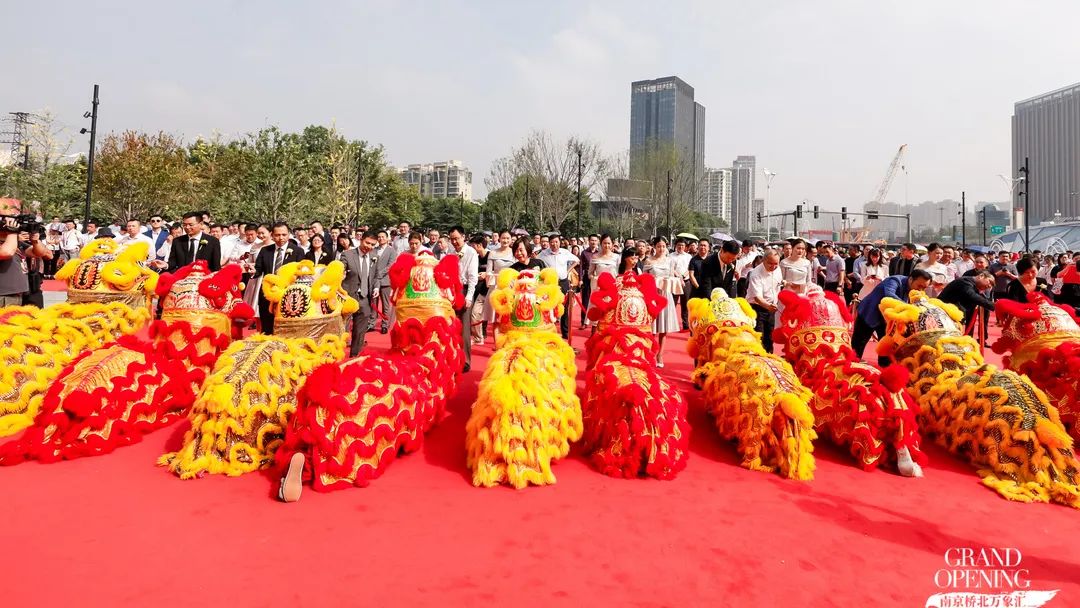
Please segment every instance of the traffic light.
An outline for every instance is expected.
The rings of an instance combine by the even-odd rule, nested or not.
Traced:
[[[867,210],[866,215],[867,219],[874,220],[879,219],[878,212],[877,210]]]
[[[795,217],[799,219],[803,218],[803,208],[801,204],[797,204],[796,206],[795,213]]]
[[[759,225],[762,221],[762,214],[761,212],[757,212],[756,215],[756,220]]]
[[[819,219],[819,207],[818,205],[814,205],[813,211],[813,215],[814,219]]]
[[[841,215],[843,221],[846,221],[847,217],[847,209],[846,207],[842,207]]]

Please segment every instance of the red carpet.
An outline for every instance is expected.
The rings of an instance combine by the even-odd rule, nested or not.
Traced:
[[[399,460],[371,487],[322,495],[306,490],[300,504],[277,504],[272,483],[262,475],[182,481],[153,465],[159,454],[176,447],[187,425],[178,425],[107,456],[51,465],[27,464],[0,470],[5,515],[0,562],[4,606],[190,606],[194,605],[397,606],[859,606],[924,606],[948,548],[1010,547],[1020,549],[1034,589],[1061,589],[1049,606],[1080,606],[1080,513],[1058,506],[1010,503],[980,485],[971,468],[932,446],[925,479],[907,480],[884,472],[864,473],[825,441],[819,441],[817,479],[802,484],[739,468],[733,447],[720,441],[695,392],[684,379],[689,370],[684,334],[669,340],[666,374],[689,396],[694,433],[689,467],[673,482],[610,479],[591,470],[577,453],[557,465],[558,485],[524,490],[472,488],[465,466],[464,426],[490,346],[475,349],[473,368],[443,423],[430,433],[424,450]],[[385,336],[371,334],[374,348],[385,348]]]

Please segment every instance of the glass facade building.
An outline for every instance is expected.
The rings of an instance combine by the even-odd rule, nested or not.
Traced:
[[[1016,103],[1012,120],[1012,145],[1013,179],[1021,177],[1018,168],[1023,165],[1025,157],[1029,159],[1031,198],[1028,211],[1030,224],[1035,225],[1052,219],[1056,213],[1071,219],[1080,219],[1080,83]],[[1013,201],[1019,209],[1023,207],[1022,197],[1018,195],[1025,186],[1018,185]]]
[[[1047,253],[1056,254],[1068,251],[1080,251],[1080,222],[1067,222],[1059,224],[1035,226],[1030,227],[1031,246],[1028,250],[1037,250]],[[999,237],[987,237],[995,239],[989,243],[992,249],[1013,252],[1020,252],[1025,250],[1024,243],[1024,229],[1004,233]]]
[[[705,108],[694,100],[694,88],[678,78],[674,76],[652,80],[635,81],[631,85],[630,163],[630,177],[636,179],[652,179],[647,174],[647,153],[672,148],[677,152],[679,161],[687,164],[694,172],[692,183],[697,184],[704,178],[704,138]]]

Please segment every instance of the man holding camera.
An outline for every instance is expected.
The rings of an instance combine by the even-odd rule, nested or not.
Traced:
[[[24,305],[24,295],[30,292],[26,259],[36,257],[46,259],[51,258],[52,254],[40,238],[40,227],[24,226],[20,225],[21,200],[15,199],[0,199],[0,307]],[[29,240],[19,242],[19,232],[29,230]]]

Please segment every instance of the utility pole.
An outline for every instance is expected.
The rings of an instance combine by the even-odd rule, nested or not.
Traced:
[[[24,171],[29,171],[30,165],[30,144],[24,144],[24,154],[23,165],[22,167]]]
[[[1023,180],[1024,188],[1023,197],[1024,195],[1024,222],[1025,236],[1024,240],[1026,252],[1030,252],[1030,221],[1029,217],[1030,199],[1030,185],[1031,181],[1029,163],[1029,158],[1025,156],[1024,161],[1024,165],[1017,170],[1022,173],[1024,178]]]
[[[363,182],[363,165],[362,161],[363,147],[363,143],[361,143],[358,150],[357,161],[357,183],[355,209],[355,213],[354,220],[355,226],[359,226],[361,209],[361,202]]]
[[[577,160],[577,189],[576,193],[577,197],[577,231],[579,237],[581,233],[582,211],[581,189],[582,167],[582,151],[579,143],[576,150]]]
[[[92,110],[90,114],[91,121],[90,136],[90,146],[88,158],[86,197],[84,211],[84,220],[83,227],[85,229],[90,220],[93,180],[93,174],[96,140],[96,128],[98,116],[99,96],[99,85],[95,84],[93,89]],[[80,133],[85,134],[87,129],[83,128]],[[85,113],[83,118],[87,117]]]
[[[907,238],[908,242],[911,242],[913,238],[913,234],[911,228],[911,213],[905,214],[906,218],[907,228]]]
[[[961,245],[962,249],[966,249],[966,192],[962,190],[961,209],[960,213],[961,215]]]
[[[980,211],[981,215],[982,237],[981,241],[983,246],[986,246],[987,239],[986,228],[986,207],[984,206]]]
[[[671,233],[671,196],[672,178],[671,171],[670,168],[667,172],[666,189],[666,230],[667,234],[666,237],[670,239]]]

